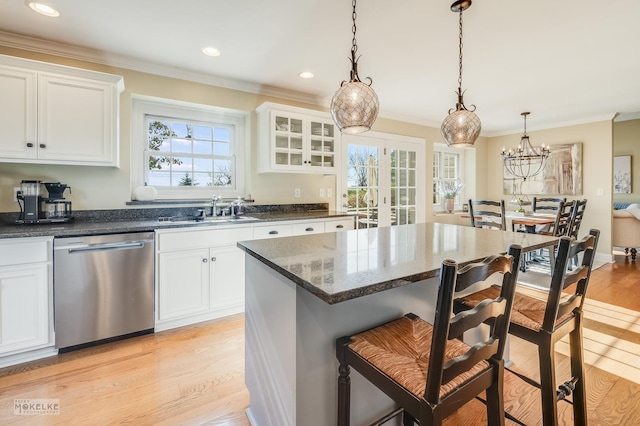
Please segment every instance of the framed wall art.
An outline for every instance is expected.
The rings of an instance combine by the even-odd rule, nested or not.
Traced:
[[[510,195],[582,195],[583,191],[582,182],[582,142],[569,144],[555,145],[550,145],[550,153],[543,171],[539,174],[525,181],[521,178],[513,176],[503,166],[503,193]]]
[[[619,193],[630,194],[632,191],[631,181],[632,182],[631,156],[627,155],[628,156],[614,156],[613,171],[614,193]]]

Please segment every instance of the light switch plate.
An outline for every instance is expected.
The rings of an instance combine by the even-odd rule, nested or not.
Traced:
[[[319,197],[324,197],[325,195],[325,193],[324,188],[319,188]]]
[[[331,188],[327,188],[326,192],[327,196],[328,197],[332,197],[332,190]]]
[[[300,188],[295,188],[294,192],[294,196],[297,198],[299,198],[301,196],[301,192]]]

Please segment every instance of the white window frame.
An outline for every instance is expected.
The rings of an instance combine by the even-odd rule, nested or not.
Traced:
[[[212,106],[138,95],[132,95],[131,129],[131,182],[132,190],[145,184],[144,179],[146,171],[145,153],[148,142],[148,129],[146,123],[146,116],[164,117],[192,122],[215,123],[233,126],[234,141],[232,142],[233,166],[232,187],[203,186],[183,187],[157,187],[157,199],[176,200],[210,199],[214,194],[224,198],[233,198],[245,195],[245,178],[246,172],[245,153],[248,142],[246,138],[248,134],[250,114],[248,112]]]
[[[458,149],[449,147],[445,144],[435,143],[433,149],[434,159],[442,154],[458,155],[458,161],[456,174],[459,181],[465,185],[462,191],[456,196],[454,204],[454,209],[458,210],[462,210],[462,205],[466,202],[465,193],[466,187],[464,179],[465,150]],[[434,212],[442,212],[446,210],[445,201],[437,191],[438,185],[438,179],[435,175],[435,170],[433,170],[433,160],[432,163],[432,172],[436,198],[438,202],[434,202],[433,206]],[[440,176],[444,166],[442,161],[439,162]]]

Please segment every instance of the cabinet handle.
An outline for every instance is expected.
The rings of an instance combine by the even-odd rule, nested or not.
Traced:
[[[310,227],[308,228],[306,228],[305,231],[310,232],[314,231],[314,228]]]
[[[35,145],[34,144],[30,142],[26,144],[27,147],[31,148]]]
[[[345,227],[342,225],[337,225],[336,227],[337,229],[341,229]]]
[[[203,263],[207,263],[208,261],[208,259],[207,258],[203,258],[202,261]]]
[[[274,235],[278,234],[278,231],[274,230],[270,231],[269,230],[269,235]]]
[[[216,260],[216,257],[212,257],[211,260],[213,262],[217,261]]]
[[[41,148],[45,148],[47,146],[44,144],[39,144],[40,149]]]

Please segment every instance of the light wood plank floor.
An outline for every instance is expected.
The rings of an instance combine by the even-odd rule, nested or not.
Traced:
[[[142,425],[195,425],[244,426],[249,424],[244,411],[249,403],[249,396],[244,384],[244,319],[241,314],[219,320],[94,347],[0,370],[0,425],[96,425],[119,424]],[[640,298],[634,290],[640,286],[639,264],[619,256],[616,263],[604,266],[594,272],[590,283],[585,336],[589,401],[589,421],[591,425],[640,425],[640,328]],[[508,372],[505,381],[506,409],[528,425],[541,425],[539,392],[525,384]],[[22,398],[54,398],[60,401],[60,415],[24,416],[13,415],[14,400]],[[515,369],[537,376],[536,346],[514,338],[511,344],[511,355]],[[447,420],[446,425],[466,425],[485,424],[485,409],[481,403],[475,401],[468,404]],[[564,380],[569,368],[563,344],[558,344],[558,378]],[[573,425],[570,405],[560,402],[562,424]],[[617,309],[610,305],[618,305],[625,309]]]

